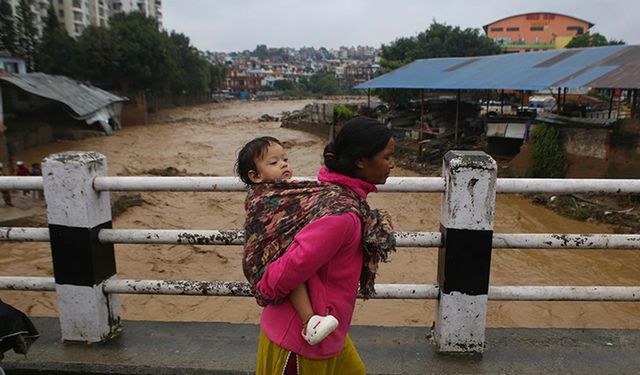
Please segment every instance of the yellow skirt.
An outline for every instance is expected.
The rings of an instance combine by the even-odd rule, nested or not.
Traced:
[[[347,334],[343,349],[335,356],[331,358],[323,360],[315,360],[297,356],[298,375],[366,375],[365,366],[358,353],[349,336]],[[283,374],[288,359],[290,355],[296,355],[280,347],[274,343],[260,330],[257,356],[256,375],[278,375]]]

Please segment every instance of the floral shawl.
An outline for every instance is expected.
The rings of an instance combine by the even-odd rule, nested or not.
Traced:
[[[351,212],[356,213],[362,221],[362,243],[364,250],[363,264],[360,279],[360,292],[365,299],[375,294],[374,285],[375,277],[379,262],[387,260],[388,253],[395,249],[395,239],[389,213],[370,208],[367,201],[351,190],[335,184],[313,181],[285,181],[281,182],[259,184],[250,186],[245,202],[247,216],[245,224],[245,240],[243,262],[243,271],[253,290],[259,305],[278,304],[280,300],[268,300],[256,290],[255,286],[261,278],[267,265],[282,255],[293,241],[296,234],[305,226],[315,220],[328,215],[338,215]]]

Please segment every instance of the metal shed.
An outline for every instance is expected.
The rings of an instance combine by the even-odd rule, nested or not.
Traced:
[[[34,95],[59,102],[68,107],[71,111],[70,115],[78,120],[83,120],[89,124],[98,122],[107,133],[111,133],[110,119],[114,120],[116,128],[120,126],[119,122],[121,109],[121,103],[128,100],[126,97],[117,96],[99,88],[76,81],[64,76],[49,75],[41,73],[17,74],[5,73],[0,76],[0,82],[5,82],[17,87],[22,90]]]
[[[640,88],[640,45],[618,45],[614,46],[551,50],[475,57],[435,58],[417,60],[403,67],[356,86],[355,89],[389,88],[414,89],[462,90],[500,89],[534,91],[561,88],[573,89],[590,88],[623,89],[635,90]]]

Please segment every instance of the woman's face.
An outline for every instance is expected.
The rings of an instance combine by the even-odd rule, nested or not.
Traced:
[[[356,165],[358,173],[358,177],[363,180],[373,184],[384,184],[389,176],[391,169],[395,168],[395,163],[393,157],[395,150],[395,142],[394,138],[390,138],[385,148],[370,159],[364,158],[357,161]]]

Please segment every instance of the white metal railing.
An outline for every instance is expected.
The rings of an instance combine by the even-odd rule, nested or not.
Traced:
[[[504,249],[640,249],[640,235],[624,234],[576,234],[542,233],[493,233],[493,248]],[[208,245],[242,245],[244,241],[244,232],[239,230],[163,230],[141,229],[100,229],[98,236],[100,242],[118,244],[185,244]],[[442,247],[442,234],[438,232],[395,232],[397,247]],[[26,241],[49,242],[49,228],[19,227],[0,227],[0,241]]]
[[[518,233],[492,233],[490,248],[513,249],[640,249],[640,235],[600,234]],[[121,191],[176,191],[235,192],[247,190],[245,185],[234,177],[127,177],[98,175],[89,179],[78,180],[98,192]],[[640,287],[605,286],[488,286],[487,298],[492,300],[587,301],[640,301]],[[239,230],[203,230],[189,229],[179,230],[157,229],[103,229],[98,230],[97,240],[103,244],[159,244],[240,245],[244,244],[244,232]],[[627,193],[640,193],[640,180],[624,179],[519,179],[494,177],[488,185],[487,193],[589,193],[604,194]],[[251,295],[247,282],[180,280],[128,280],[109,278],[100,283],[103,292],[109,294],[154,294],[232,296],[246,297]],[[442,292],[437,284],[377,284],[374,298],[387,299],[439,299]],[[442,177],[390,177],[386,184],[378,187],[380,192],[434,192],[447,194],[445,184],[447,180]],[[0,290],[10,290],[57,291],[54,278],[2,276],[0,280]],[[396,232],[397,247],[446,247],[442,232]],[[50,241],[49,228],[0,227],[0,241]],[[0,190],[44,190],[43,177],[0,177]],[[472,169],[477,167],[474,161],[466,167]],[[95,154],[89,154],[87,159],[96,160]],[[297,180],[308,180],[314,178],[302,177]],[[56,197],[47,197],[48,203],[50,198],[55,202]],[[491,211],[496,207],[489,207],[487,212]],[[457,164],[449,167],[458,168]]]
[[[93,185],[96,191],[180,191],[237,192],[246,190],[245,185],[238,179],[234,177],[136,177],[107,176],[94,178]],[[496,193],[583,193],[606,194],[617,193],[640,193],[640,180],[630,179],[560,179],[538,178],[497,178],[496,183]],[[380,192],[444,192],[444,179],[440,177],[390,177],[386,184],[377,186]],[[42,177],[1,177],[0,182],[0,190],[43,190]],[[312,180],[312,177],[300,177],[295,180]]]

